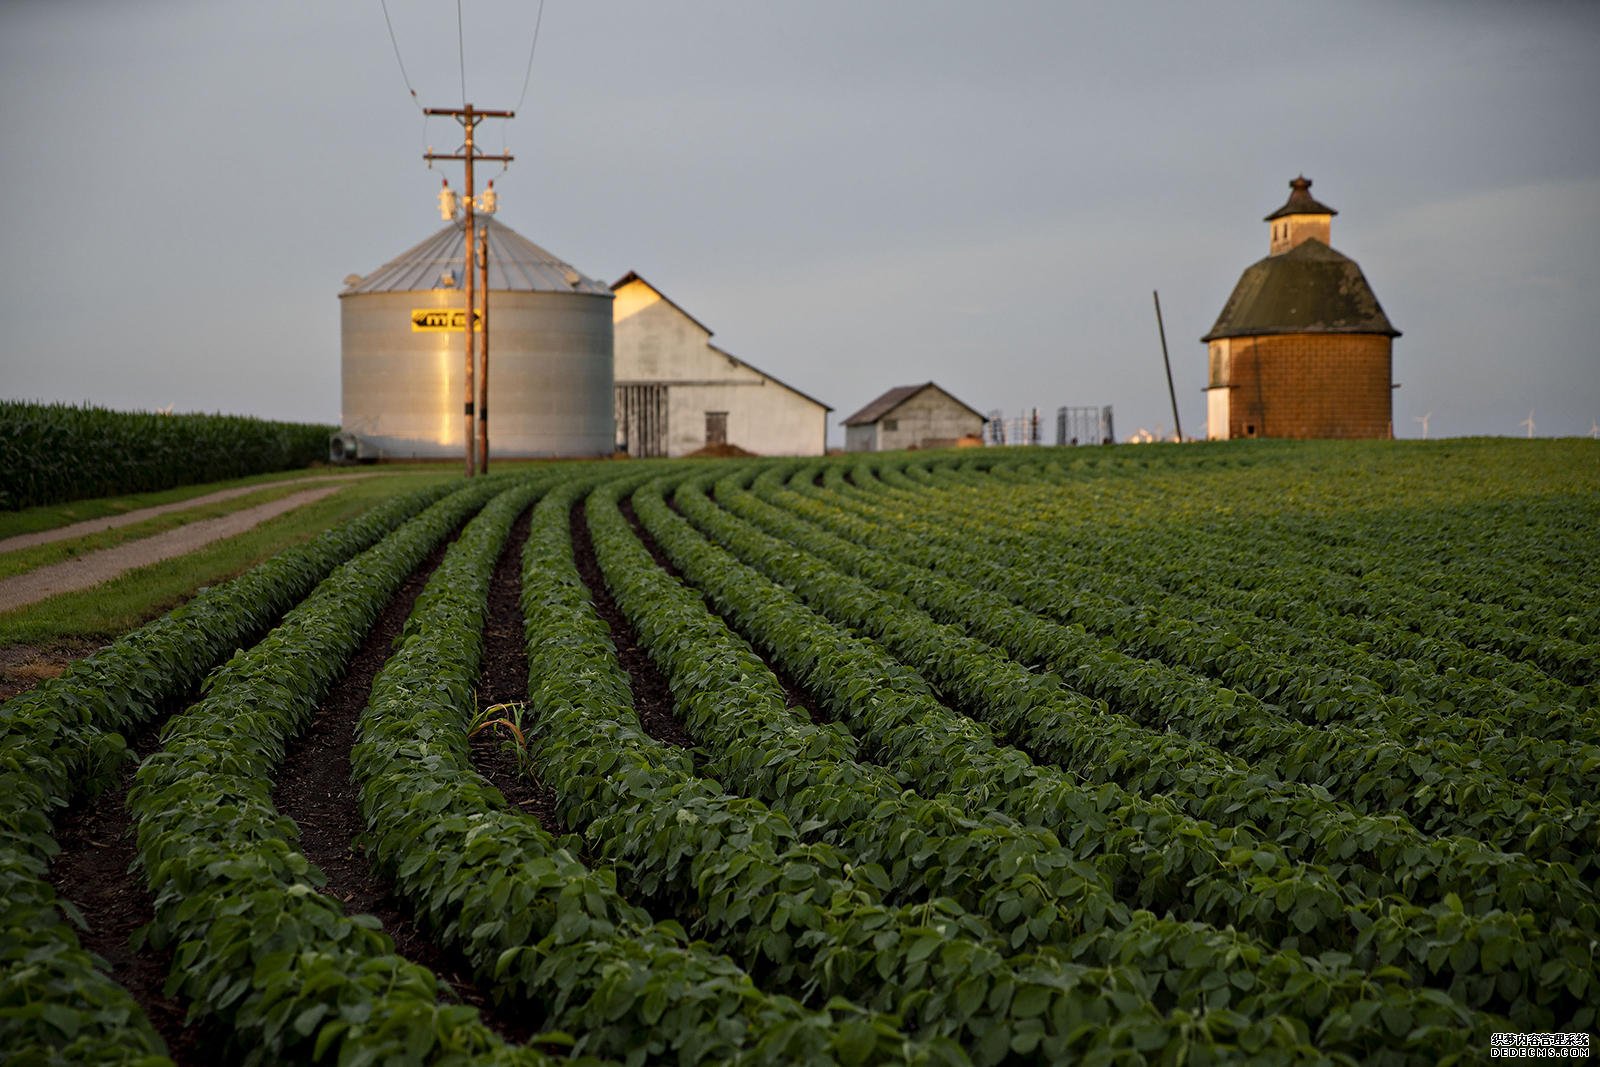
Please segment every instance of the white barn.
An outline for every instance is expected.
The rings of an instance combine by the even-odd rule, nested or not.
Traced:
[[[758,455],[823,455],[826,450],[827,415],[834,409],[710,343],[712,332],[633,271],[612,284],[613,302],[614,375],[617,449],[633,456],[683,456],[710,446],[733,446]]]

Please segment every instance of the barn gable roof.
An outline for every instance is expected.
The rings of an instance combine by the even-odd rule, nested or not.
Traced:
[[[869,424],[876,422],[913,397],[930,388],[934,389],[952,401],[986,422],[986,417],[933,382],[929,381],[924,383],[893,387],[844,420],[842,424],[846,426]]]
[[[1264,258],[1245,269],[1214,325],[1202,339],[1203,343],[1222,338],[1293,333],[1350,333],[1401,336],[1391,324],[1356,262],[1312,237],[1288,251]]]
[[[706,347],[748,370],[829,412],[834,410],[831,406],[783,381],[726,350],[708,341]],[[653,292],[672,308],[710,336],[714,332],[637,272],[631,270],[611,284],[610,289],[615,291],[630,283],[642,284]]]

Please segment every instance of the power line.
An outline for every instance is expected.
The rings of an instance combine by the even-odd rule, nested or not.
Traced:
[[[522,88],[517,105],[513,110],[521,110],[530,81],[533,62],[542,23],[542,16],[544,5],[544,0],[540,0],[539,7]]]
[[[411,84],[403,62],[385,0],[379,0],[382,8],[395,56],[404,82],[408,90],[413,103],[421,110],[422,106],[417,98],[416,92]]]
[[[461,81],[462,102],[465,107],[467,97],[465,78],[464,49],[464,36],[461,0],[457,0],[458,24],[458,59]]]

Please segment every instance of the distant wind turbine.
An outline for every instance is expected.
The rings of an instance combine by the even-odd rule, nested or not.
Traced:
[[[1600,439],[1600,421],[1592,419],[1590,435],[1592,439]]]
[[[1429,433],[1429,421],[1431,417],[1431,410],[1424,415],[1413,417],[1415,421],[1420,422],[1422,427],[1422,436],[1424,440],[1428,439]]]
[[[1530,408],[1530,413],[1527,419],[1519,424],[1526,427],[1528,432],[1527,435],[1531,440],[1534,434],[1535,425],[1534,420],[1534,410]]]

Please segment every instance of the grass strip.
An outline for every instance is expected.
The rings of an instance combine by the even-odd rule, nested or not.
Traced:
[[[186,601],[200,589],[231,579],[271,556],[293,546],[307,542],[330,528],[352,519],[394,497],[423,487],[447,485],[456,476],[435,471],[400,477],[363,480],[338,493],[265,522],[239,536],[218,541],[194,553],[135,569],[92,589],[65,594],[0,615],[0,646],[74,640],[106,640],[128,631]]]

